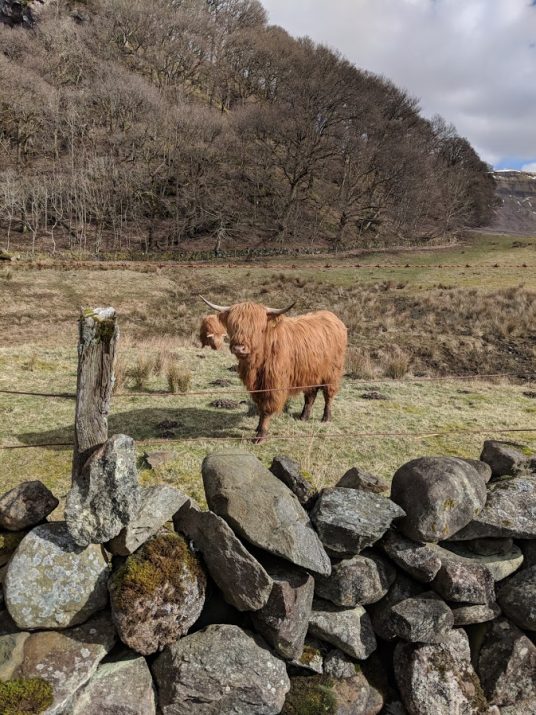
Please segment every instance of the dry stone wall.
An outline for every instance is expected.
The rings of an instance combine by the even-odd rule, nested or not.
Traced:
[[[479,461],[447,457],[422,457],[400,467],[390,485],[356,466],[349,470],[334,487],[318,492],[289,457],[276,457],[269,470],[248,452],[219,452],[206,457],[201,468],[208,507],[205,511],[179,490],[166,485],[143,488],[138,485],[131,439],[117,434],[105,443],[87,471],[87,490],[76,484],[68,500],[67,521],[53,521],[57,500],[39,481],[25,482],[0,498],[2,606],[0,613],[0,713],[45,713],[49,715],[277,715],[371,715],[536,714],[536,461],[513,444],[486,441]]]

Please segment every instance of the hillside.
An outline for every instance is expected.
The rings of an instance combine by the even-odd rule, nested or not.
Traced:
[[[536,235],[536,174],[517,171],[499,171],[494,173],[499,204],[495,212],[491,227],[492,231],[510,234],[521,234]]]
[[[289,35],[282,29],[268,24],[266,13],[258,0],[157,0],[149,5],[141,0],[107,0],[20,2],[0,0],[0,241],[2,246],[35,252],[69,249],[85,254],[192,251],[202,248],[217,252],[252,246],[347,247],[428,241],[488,223],[494,195],[494,180],[469,143],[439,117],[430,122],[421,116],[418,101],[386,79],[356,67],[330,49]]]

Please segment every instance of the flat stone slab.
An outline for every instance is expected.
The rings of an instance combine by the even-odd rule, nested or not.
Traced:
[[[385,552],[394,563],[418,581],[425,583],[429,583],[435,578],[441,567],[441,562],[439,557],[429,545],[424,543],[412,540],[393,530],[389,530],[381,541],[381,545]]]
[[[485,555],[476,554],[470,550],[464,547],[464,542],[446,542],[447,550],[454,554],[462,559],[466,559],[470,562],[482,564],[489,570],[495,582],[502,580],[519,569],[523,562],[524,557],[520,548],[516,545],[512,545],[510,553]]]
[[[72,715],[156,715],[156,697],[152,677],[145,658],[132,653],[117,659],[100,665],[88,683],[76,697],[72,710]]]
[[[369,492],[341,487],[337,488],[324,489],[317,500],[311,516],[322,542],[332,555],[342,557],[355,555],[381,538],[394,520],[403,517],[405,512],[391,500],[386,497]]]
[[[487,604],[495,601],[494,579],[486,564],[480,562],[478,557],[471,559],[462,557],[448,550],[436,545],[430,546],[441,560],[441,568],[431,584],[432,588],[447,601],[462,602],[474,604]]]
[[[418,596],[401,601],[393,606],[391,612],[391,621],[393,632],[399,637],[408,642],[430,643],[439,643],[443,641],[454,625],[454,616],[447,604],[430,591]]]
[[[536,539],[536,475],[529,475],[505,478],[492,482],[488,486],[488,495],[486,503],[481,512],[466,526],[451,536],[451,541],[462,541],[488,537],[510,537],[522,539]]]
[[[70,710],[74,695],[91,677],[96,670],[100,662],[112,648],[115,642],[115,632],[109,614],[104,613],[92,619],[81,626],[60,632],[46,631],[31,634],[24,642],[22,661],[13,674],[13,678],[42,678],[51,684],[53,691],[53,704],[45,711],[44,715],[63,715]]]
[[[171,520],[173,516],[188,499],[187,495],[179,490],[167,485],[158,485],[150,487],[140,488],[139,509],[127,526],[122,529],[120,533],[107,544],[107,548],[112,554],[126,556],[134,552],[163,526],[167,522]]]
[[[445,540],[467,525],[482,509],[486,501],[486,484],[480,473],[469,463],[461,459],[450,457],[422,457],[404,464],[394,475],[391,487],[391,499],[402,507],[407,515],[397,523],[398,529],[407,537],[417,541],[434,542]]]
[[[450,604],[451,609],[454,617],[454,627],[462,626],[487,622],[496,618],[501,612],[500,607],[494,602],[489,604],[476,604],[472,605],[462,604]]]
[[[78,474],[74,475],[73,484],[66,501],[65,518],[69,531],[75,542],[81,546],[86,546],[92,543],[105,543],[117,536],[120,532],[136,515],[139,505],[139,492],[135,445],[131,437],[119,434],[110,438],[92,454]]]
[[[368,472],[358,467],[353,467],[344,474],[335,486],[345,488],[359,489],[379,494],[388,494],[390,489],[389,485],[387,481]]]
[[[351,609],[341,609],[328,602],[318,599],[314,601],[309,628],[310,635],[333,645],[350,656],[359,660],[365,660],[376,648],[376,640],[369,616],[363,607],[359,605]]]
[[[10,562],[4,581],[4,596],[9,613],[21,629],[65,628],[82,623],[92,615],[106,606],[108,600],[107,581],[110,569],[100,546],[94,545],[84,548],[74,542],[64,522],[55,522],[37,526],[24,538]]]
[[[203,462],[202,471],[205,491],[209,508],[224,519],[237,534],[256,546],[315,573],[327,575],[331,572],[331,564],[323,546],[298,498],[253,455],[246,453],[229,452],[209,455]]]
[[[273,581],[264,568],[235,535],[230,526],[220,517],[209,511],[201,511],[188,501],[177,513],[174,518],[174,528],[192,541],[196,548],[203,556],[204,562],[211,576],[220,589],[226,601],[240,611],[256,611],[266,605],[272,591]]]
[[[367,550],[349,559],[344,559],[333,564],[331,577],[316,577],[315,582],[315,591],[317,595],[332,602],[337,605],[345,607],[353,607],[359,604],[366,605],[379,601],[388,591],[396,576],[396,571],[392,565],[380,556],[369,550]]]
[[[284,662],[273,656],[260,637],[231,625],[212,625],[201,631],[185,637],[167,648],[155,660],[152,667],[159,694],[159,706],[163,715],[247,715],[275,715],[281,712],[290,684]]]
[[[498,589],[497,600],[504,614],[520,628],[532,631],[536,631],[536,566],[531,567],[523,570],[504,581]]]
[[[17,531],[35,526],[44,520],[59,504],[58,500],[42,482],[35,480],[23,482],[5,494],[0,499],[0,528],[12,531]]]
[[[530,698],[536,698],[536,646],[514,625],[504,618],[499,618],[490,625],[479,652],[477,667],[483,689],[490,702],[501,707],[514,705],[523,700]]]

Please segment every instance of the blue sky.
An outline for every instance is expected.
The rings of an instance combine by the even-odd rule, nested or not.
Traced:
[[[262,0],[273,24],[281,25],[293,35],[308,35],[314,40],[339,50],[358,66],[386,76],[418,98],[426,117],[438,113],[455,125],[459,133],[469,139],[484,160],[498,168],[523,168],[536,172],[536,0],[329,0]]]

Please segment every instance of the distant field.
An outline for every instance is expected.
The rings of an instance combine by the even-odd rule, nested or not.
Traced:
[[[272,260],[260,265],[186,267],[145,264],[105,270],[95,267],[48,268],[39,270],[20,263],[0,270],[0,389],[39,392],[74,392],[76,373],[76,319],[80,305],[112,304],[118,311],[122,335],[119,349],[121,369],[134,368],[146,359],[178,363],[192,372],[190,392],[209,391],[214,394],[176,396],[138,395],[131,382],[121,389],[127,395],[113,397],[111,432],[126,432],[140,441],[138,453],[153,447],[172,451],[172,460],[157,472],[143,468],[143,480],[175,483],[199,498],[201,494],[199,470],[203,455],[222,446],[248,448],[267,463],[275,453],[286,453],[299,460],[318,485],[334,483],[348,467],[358,464],[389,478],[403,461],[422,454],[454,454],[477,457],[483,440],[506,428],[536,429],[536,399],[523,393],[536,391],[535,383],[518,380],[413,380],[413,375],[536,373],[536,239],[476,235],[469,245],[434,251],[381,253],[350,258]],[[235,360],[227,350],[217,353],[195,347],[197,324],[205,309],[196,297],[199,292],[221,303],[251,299],[279,306],[297,298],[299,311],[327,307],[340,314],[349,327],[351,350],[343,389],[335,404],[334,423],[320,424],[321,400],[315,406],[314,420],[304,425],[293,418],[299,403],[273,422],[272,439],[260,447],[248,443],[256,423],[236,374],[229,371]],[[74,402],[69,399],[0,394],[0,445],[22,445],[24,449],[0,450],[0,489],[6,489],[23,479],[41,478],[58,493],[65,493],[69,486],[70,450],[63,447],[25,448],[30,444],[71,442]],[[536,433],[512,433],[510,437],[536,452]],[[164,390],[166,372],[149,376],[145,390]],[[450,433],[430,437],[358,435],[362,433]],[[237,401],[237,406],[227,411],[210,405],[217,398]],[[387,400],[363,399],[369,388],[381,392]],[[452,431],[482,429],[484,434],[457,434]],[[227,387],[210,385],[216,379],[231,381]]]

